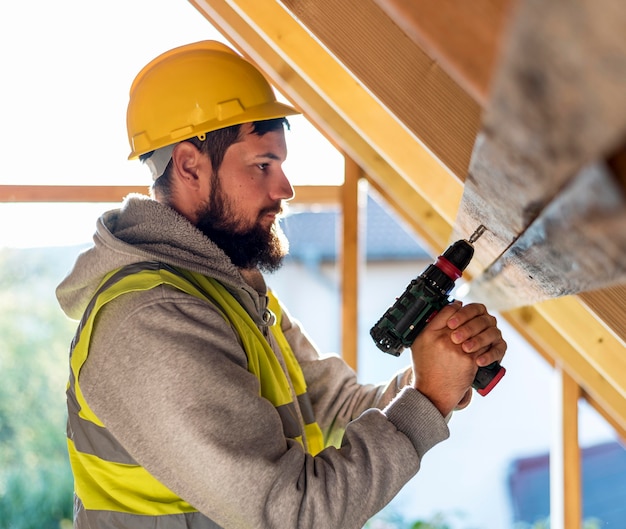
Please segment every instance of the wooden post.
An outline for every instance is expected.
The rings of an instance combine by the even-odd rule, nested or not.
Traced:
[[[342,189],[342,242],[340,250],[342,301],[342,354],[344,359],[353,369],[357,370],[358,332],[358,294],[360,253],[359,238],[359,181],[362,175],[361,169],[353,160],[345,156],[345,180]]]
[[[558,364],[555,369],[556,386],[555,405],[555,429],[550,457],[550,528],[555,529],[580,529],[582,525],[582,496],[581,457],[578,439],[578,401],[580,397],[580,389],[578,385]]]

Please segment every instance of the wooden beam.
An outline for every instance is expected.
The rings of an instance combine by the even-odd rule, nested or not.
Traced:
[[[43,185],[0,185],[0,202],[118,202],[131,193],[148,194],[148,186],[65,186]]]
[[[561,336],[574,346],[581,357],[591,367],[594,372],[591,376],[600,378],[606,383],[618,389],[621,396],[620,406],[626,417],[626,353],[626,344],[613,334],[607,326],[596,319],[590,318],[584,304],[575,296],[570,296],[548,301],[535,305],[535,309],[558,331]],[[572,357],[567,365],[572,366],[577,364]],[[580,385],[587,389],[583,379]],[[580,374],[585,375],[581,370]]]
[[[478,254],[473,265],[489,270],[488,281],[496,283],[508,303],[529,304],[547,298],[617,283],[625,277],[626,232],[623,228],[626,217],[626,199],[610,178],[590,178],[590,162],[603,160],[621,144],[626,134],[626,43],[626,5],[620,0],[572,3],[565,1],[520,0],[499,68],[495,75],[491,98],[485,112],[482,130],[475,147],[454,232],[459,235],[482,223],[490,229],[489,251]]]
[[[148,194],[148,186],[65,186],[43,185],[0,185],[0,203],[5,202],[11,203],[44,202],[118,202],[131,193]],[[341,201],[341,186],[295,186],[295,197],[290,203],[294,205],[339,205]]]
[[[502,310],[516,306],[533,304],[547,299],[589,291],[626,282],[626,195],[603,164],[596,164],[585,169],[569,181],[535,219],[526,226],[509,248],[495,259],[472,285],[473,293],[488,301],[492,308]],[[491,239],[492,244],[486,247],[493,252],[500,246]],[[478,254],[484,259],[487,253]]]

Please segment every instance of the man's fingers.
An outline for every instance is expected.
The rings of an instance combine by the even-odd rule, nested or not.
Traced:
[[[483,352],[480,352],[476,357],[476,362],[479,367],[483,367],[487,366],[496,361],[501,362],[506,352],[507,348],[507,344],[502,338],[500,340],[489,347]]]
[[[482,304],[476,303],[472,303],[461,307],[460,305],[458,311],[449,317],[447,324],[450,329],[456,329],[473,319],[487,314],[486,307]]]
[[[429,326],[433,329],[440,330],[449,327],[449,321],[452,316],[462,307],[462,303],[459,301],[454,301],[444,307],[435,315],[431,319]]]
[[[461,326],[453,330],[451,334],[451,338],[455,344],[459,344],[464,343],[464,351],[471,352],[476,350],[498,337],[487,333],[492,329],[496,329],[497,321],[495,317],[485,313],[466,322]],[[479,336],[481,340],[476,340]],[[472,343],[470,346],[470,340]]]

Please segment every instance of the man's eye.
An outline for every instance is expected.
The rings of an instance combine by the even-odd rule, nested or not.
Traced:
[[[269,163],[260,163],[256,165],[258,166],[257,167],[263,171],[264,171],[269,167]]]

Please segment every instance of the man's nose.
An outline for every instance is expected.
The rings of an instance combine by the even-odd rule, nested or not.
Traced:
[[[293,198],[295,194],[293,187],[291,183],[282,169],[277,176],[277,180],[274,187],[272,199],[279,200],[289,200]]]

